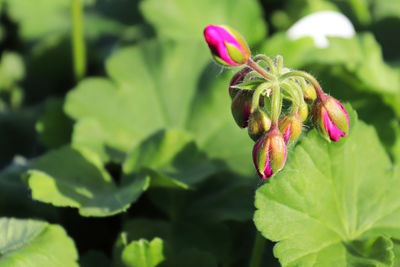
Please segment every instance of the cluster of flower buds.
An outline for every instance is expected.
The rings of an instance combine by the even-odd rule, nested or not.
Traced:
[[[273,60],[265,55],[257,55],[252,58],[250,51],[243,37],[236,31],[230,27],[222,25],[208,25],[204,31],[204,35],[213,57],[217,63],[231,67],[244,66],[233,77],[229,85],[229,94],[232,100],[231,109],[233,117],[238,126],[242,128],[248,128],[248,134],[255,143],[253,150],[253,161],[258,174],[264,179],[271,177],[283,168],[287,157],[287,146],[293,145],[299,138],[302,132],[304,122],[310,117],[318,130],[327,141],[339,141],[340,137],[345,137],[349,130],[349,118],[345,109],[339,101],[323,92],[318,82],[315,78],[306,72],[288,69],[283,67],[283,58],[279,55]]]

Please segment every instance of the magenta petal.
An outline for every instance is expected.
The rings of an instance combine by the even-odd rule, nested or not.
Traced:
[[[237,47],[241,51],[244,53],[243,49],[234,37],[225,29],[219,26],[214,25],[210,25],[206,27],[204,33],[205,39],[214,55],[217,56],[230,65],[236,66],[240,64],[233,61],[230,57],[227,50],[225,43],[226,42]]]
[[[336,142],[340,140],[338,139],[345,136],[345,133],[340,130],[333,122],[329,116],[329,115],[325,108],[322,108],[323,117],[324,127],[330,138],[332,140]],[[346,114],[347,116],[347,111]]]
[[[290,137],[291,131],[291,124],[290,122],[287,126],[283,135],[285,143],[287,143]]]

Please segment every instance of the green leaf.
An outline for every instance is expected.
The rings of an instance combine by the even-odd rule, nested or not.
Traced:
[[[113,81],[102,79],[86,79],[78,87],[68,94],[65,106],[66,113],[76,119],[91,118],[96,120],[99,127],[103,129],[104,144],[124,152],[128,151],[147,135],[167,125],[172,126],[183,126],[188,117],[188,111],[196,86],[196,78],[206,61],[205,52],[199,53],[192,53],[194,48],[199,46],[195,43],[184,43],[177,45],[150,41],[140,45],[127,48],[122,50],[107,61],[107,69]],[[181,67],[186,65],[186,62],[198,62],[191,67],[191,72],[182,75]],[[78,137],[74,132],[74,138],[83,139]]]
[[[151,136],[134,149],[127,157],[123,166],[123,170],[125,174],[139,173],[143,170],[151,179],[151,185],[155,186],[178,187],[187,188],[201,181],[221,169],[221,167],[207,159],[205,155],[199,151],[192,137],[183,131],[177,130],[170,130],[166,131],[161,131]]]
[[[237,0],[233,2],[229,0],[205,0],[201,1],[169,0],[162,1],[152,0],[146,0],[141,3],[141,9],[145,17],[156,29],[159,35],[163,38],[181,40],[191,39],[202,41],[203,38],[202,33],[205,27],[209,24],[225,24],[231,26],[244,35],[245,39],[252,45],[262,40],[266,34],[266,25],[262,16],[261,7],[257,1],[253,0]],[[206,43],[202,45],[206,50]]]
[[[124,182],[124,184],[117,186],[96,156],[88,151],[82,151],[66,146],[48,153],[32,164],[30,169],[27,174],[28,183],[32,191],[32,196],[34,199],[60,207],[74,207],[79,209],[79,213],[84,216],[109,216],[124,211],[147,189],[149,180],[146,176],[131,177]]]
[[[165,258],[163,252],[163,241],[159,238],[155,238],[150,242],[143,239],[129,243],[124,249],[122,253],[122,260],[127,266],[138,267],[154,267],[159,265]]]
[[[288,162],[283,171],[274,177],[257,191],[255,203],[257,209],[254,220],[259,231],[266,237],[278,243],[273,250],[283,266],[311,265],[316,266],[346,266],[356,259],[364,264],[374,262],[374,266],[390,266],[389,243],[381,236],[400,237],[400,203],[398,198],[400,185],[400,168],[393,168],[373,129],[362,122],[351,119],[351,127],[349,135],[339,142],[328,144],[314,130],[297,146],[292,154],[288,156]],[[386,252],[378,256],[375,251],[369,251],[371,246]]]
[[[234,88],[244,90],[255,90],[261,83],[265,82],[265,80],[257,79],[256,80],[252,80],[250,81],[237,84],[231,87]]]
[[[0,265],[5,267],[10,266],[63,266],[68,267],[73,266],[77,266],[78,253],[71,238],[67,236],[66,232],[61,226],[57,225],[49,224],[45,222],[33,220],[25,220],[10,218],[0,218]]]

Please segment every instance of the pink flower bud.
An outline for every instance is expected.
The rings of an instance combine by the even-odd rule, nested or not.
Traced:
[[[270,129],[271,125],[271,121],[267,114],[263,111],[259,109],[258,109],[251,114],[250,114],[248,122],[248,133],[251,138],[255,141],[256,141],[266,132]]]
[[[256,169],[260,177],[264,179],[271,177],[282,169],[286,161],[287,153],[285,142],[283,137],[281,133],[277,128],[273,128],[262,136],[255,145],[253,149],[253,161]]]
[[[296,114],[283,117],[284,118],[280,120],[279,124],[279,128],[283,136],[285,143],[292,142],[296,141],[300,135],[302,130],[302,119],[301,119],[299,114],[297,112]]]
[[[231,109],[233,117],[238,126],[242,128],[246,128],[248,124],[248,120],[250,115],[250,112],[252,101],[253,92],[245,91],[239,91],[235,96],[233,100],[232,99]]]
[[[314,106],[312,114],[313,120],[315,125],[325,139],[335,141],[339,141],[340,137],[344,137],[348,133],[349,127],[349,119],[348,114],[345,109],[339,101],[332,97],[324,94],[322,98],[317,100]]]
[[[247,67],[240,70],[232,77],[229,87],[229,93],[232,99],[233,99],[238,91],[240,91],[240,89],[236,89],[232,87],[237,84],[242,83],[245,77],[248,73],[252,71],[250,68]]]
[[[238,66],[243,64],[247,62],[250,56],[250,51],[245,41],[241,35],[229,26],[221,25],[208,25],[204,31],[204,36],[209,47],[215,60],[219,63],[226,66]]]

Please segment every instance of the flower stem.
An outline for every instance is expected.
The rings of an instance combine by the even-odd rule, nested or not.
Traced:
[[[277,72],[279,76],[282,72],[283,66],[283,57],[281,55],[277,55],[276,57],[277,65]]]
[[[259,54],[254,57],[254,61],[256,61],[260,60],[265,61],[268,65],[272,74],[276,74],[276,69],[275,64],[271,58],[263,54]]]
[[[249,267],[259,267],[261,263],[264,249],[265,245],[265,239],[257,230],[253,247],[252,254],[250,260]]]
[[[281,111],[281,103],[282,105],[281,99],[280,86],[278,82],[276,82],[272,84],[272,92],[271,111],[271,128],[278,125],[279,116]]]
[[[276,80],[274,76],[268,72],[263,68],[256,63],[256,62],[251,59],[250,58],[247,62],[247,65],[254,70],[261,74],[265,79],[269,81]]]
[[[301,71],[291,71],[284,74],[283,74],[279,77],[279,81],[281,81],[281,82],[290,77],[302,77],[310,82],[314,87],[319,98],[321,99],[325,98],[324,93],[320,85],[316,79],[311,75],[305,72]]]
[[[251,113],[252,113],[259,107],[260,97],[265,90],[266,89],[272,85],[268,82],[266,82],[261,84],[255,89],[255,90],[253,94],[251,107],[250,112]]]
[[[73,49],[74,69],[74,74],[77,81],[81,80],[85,76],[86,70],[86,53],[84,37],[83,26],[83,9],[82,0],[72,0],[72,6],[71,10],[72,20],[72,45]]]
[[[281,83],[281,85],[282,89],[289,93],[289,94],[291,97],[293,104],[292,103],[293,111],[296,112],[297,112],[299,107],[300,107],[301,101],[300,97],[298,93],[292,86],[287,83]]]

